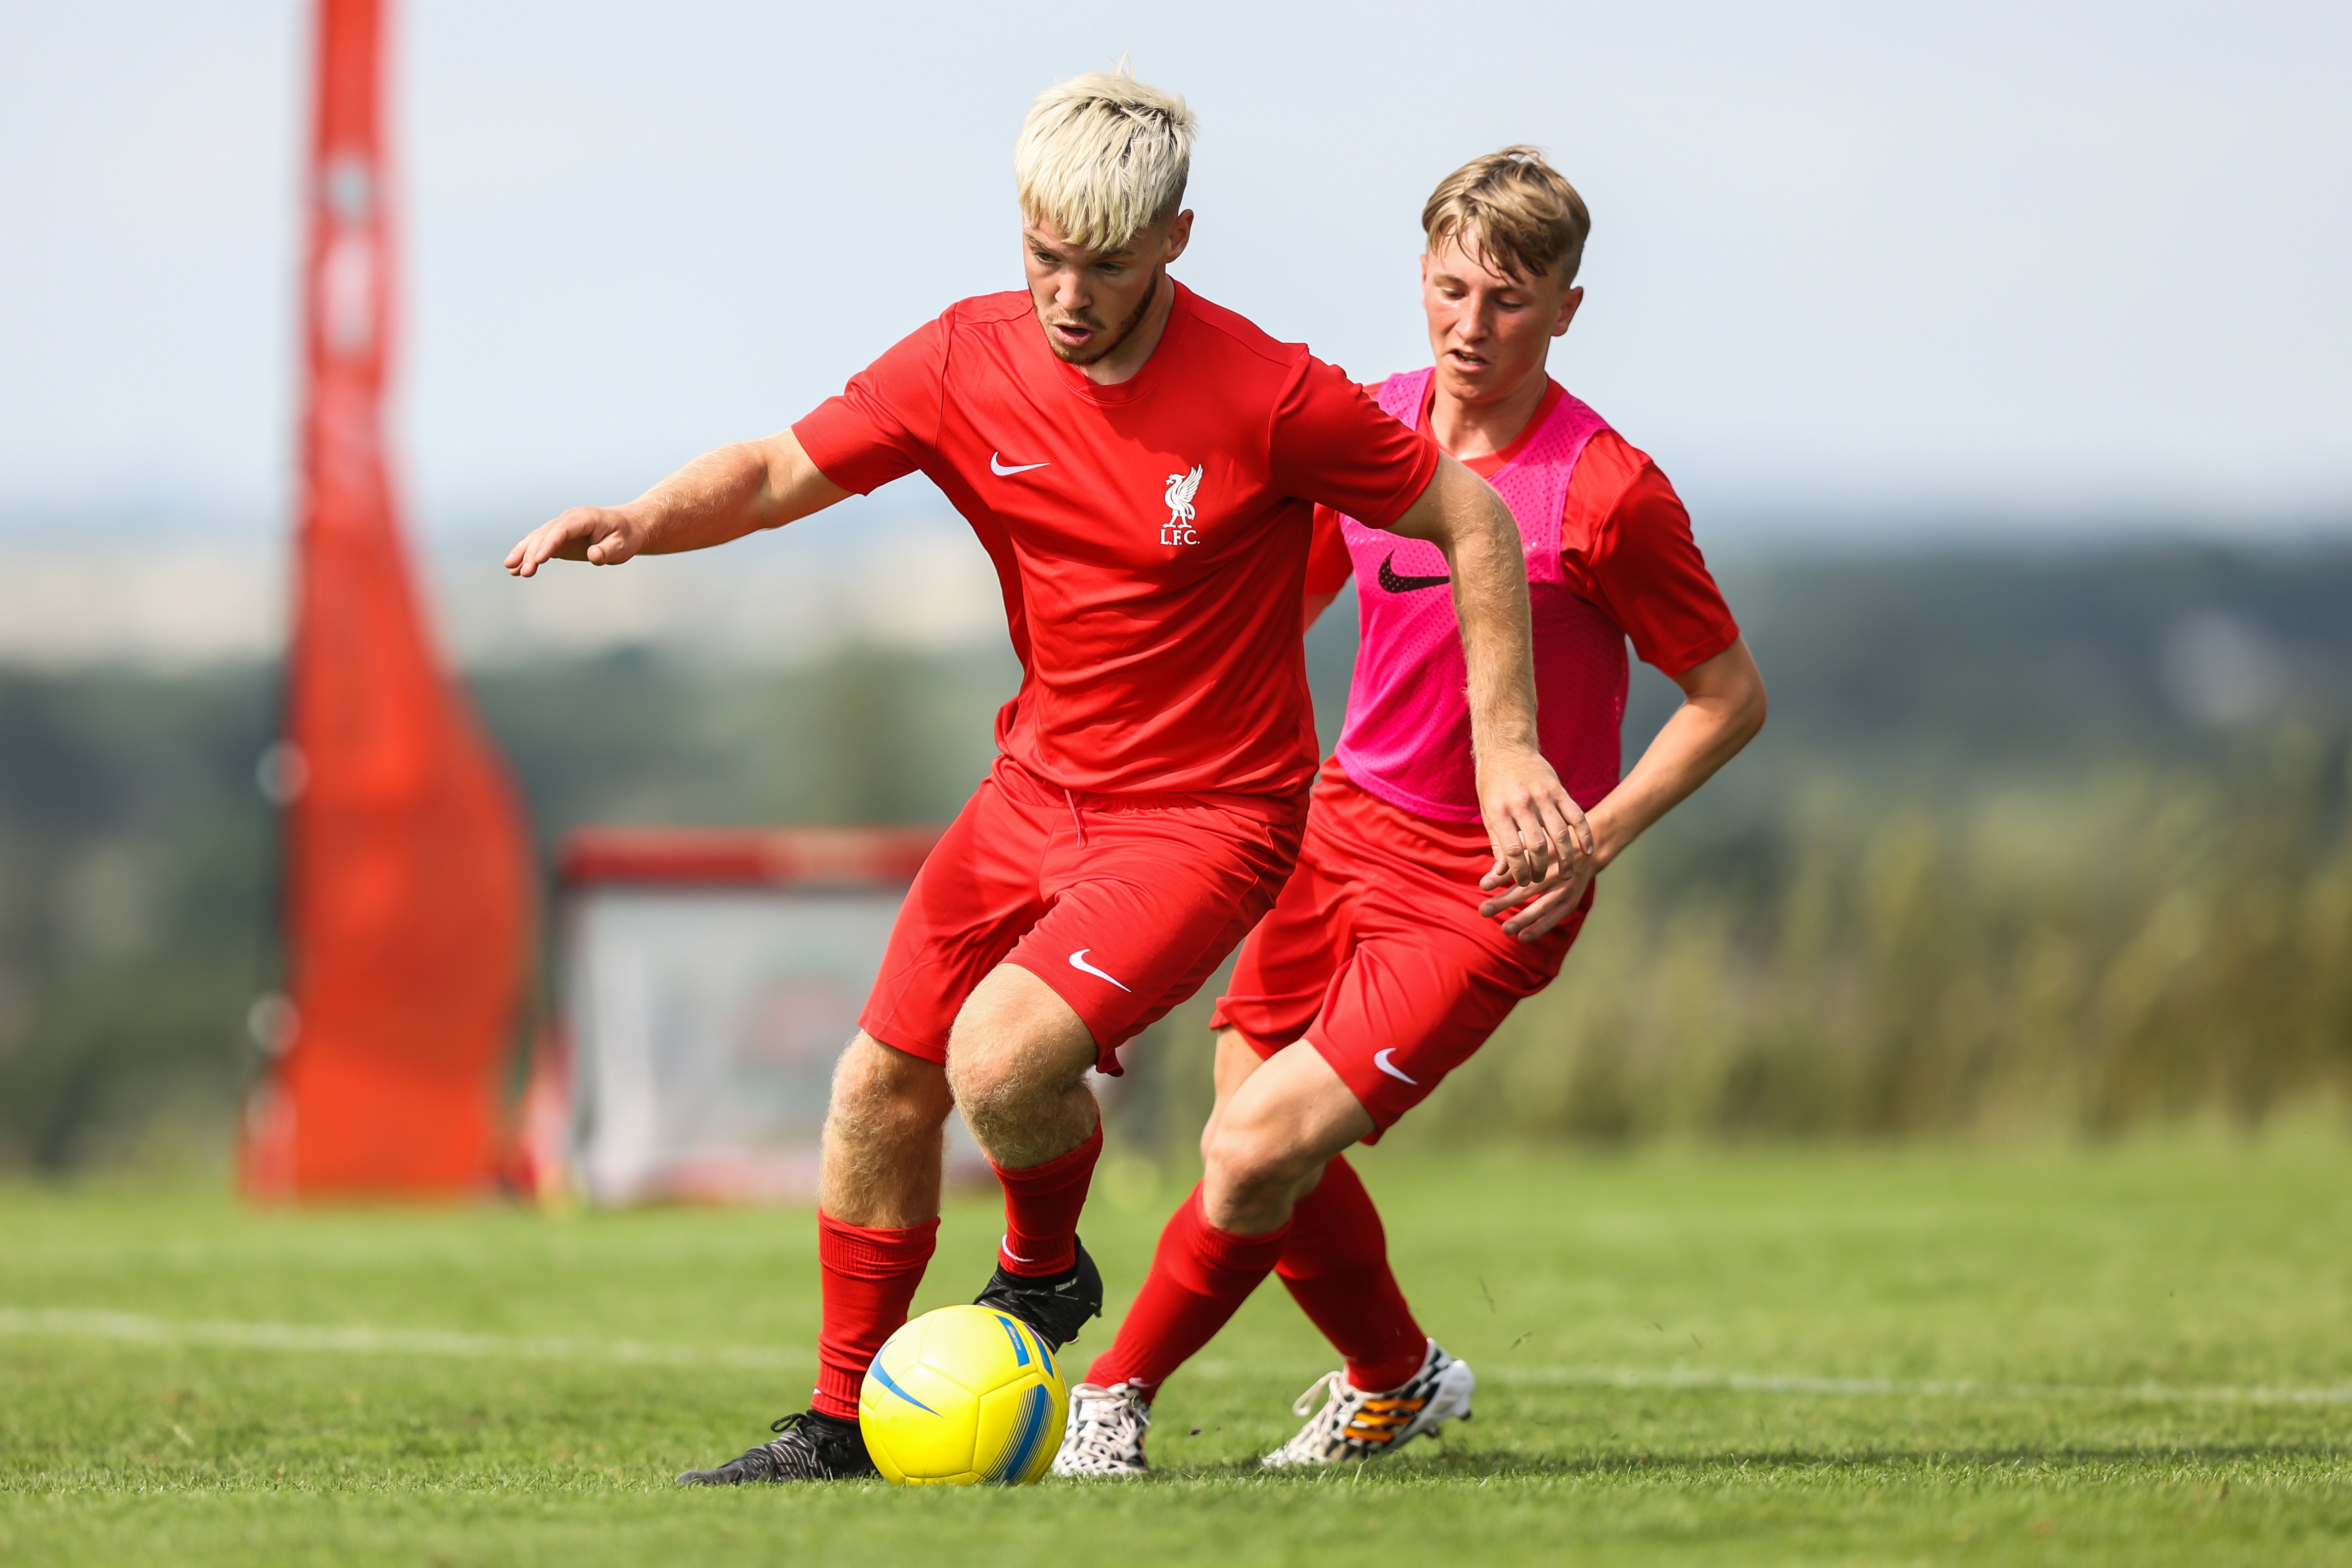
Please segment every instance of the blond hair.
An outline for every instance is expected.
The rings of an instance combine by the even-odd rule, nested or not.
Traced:
[[[1467,163],[1440,183],[1425,205],[1422,219],[1431,252],[1453,239],[1512,277],[1528,278],[1558,269],[1563,286],[1574,281],[1591,224],[1582,198],[1534,146],[1514,145]]]
[[[1024,218],[1049,222],[1065,240],[1087,249],[1112,250],[1177,211],[1185,190],[1195,120],[1181,98],[1138,81],[1124,58],[1115,71],[1088,73],[1048,89],[1035,99],[1016,144],[1013,163]]]

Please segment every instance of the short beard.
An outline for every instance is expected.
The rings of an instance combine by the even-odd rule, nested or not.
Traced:
[[[1093,364],[1112,353],[1130,337],[1155,302],[1161,272],[1155,269],[1150,287],[1134,310],[1119,325],[1116,332],[1102,345],[1082,354],[1069,352],[1048,331],[1046,335],[1051,351],[1066,363],[1079,366]]]

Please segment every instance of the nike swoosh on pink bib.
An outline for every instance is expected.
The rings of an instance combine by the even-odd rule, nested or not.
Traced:
[[[1450,577],[1444,575],[1400,575],[1393,572],[1392,555],[1383,560],[1377,575],[1379,586],[1391,593],[1402,593],[1450,584]]]

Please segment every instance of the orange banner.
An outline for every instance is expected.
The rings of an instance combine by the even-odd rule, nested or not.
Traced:
[[[307,362],[295,600],[285,737],[271,767],[284,807],[285,926],[291,1002],[287,1042],[250,1109],[243,1157],[244,1185],[254,1197],[461,1194],[488,1188],[500,1162],[500,1082],[514,1043],[526,982],[533,914],[524,816],[504,769],[431,647],[398,521],[383,445],[383,401],[395,303],[386,140],[383,0],[320,0],[304,295]]]

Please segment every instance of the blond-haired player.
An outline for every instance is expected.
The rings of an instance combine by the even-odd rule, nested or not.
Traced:
[[[568,510],[517,545],[508,565],[526,577],[554,556],[613,565],[641,553],[707,547],[793,521],[916,470],[934,480],[968,521],[996,563],[1024,682],[998,717],[999,760],[915,880],[835,1086],[822,1154],[819,1227],[824,1315],[813,1407],[775,1423],[776,1438],[682,1481],[719,1484],[872,1474],[855,1416],[869,1361],[904,1318],[935,1244],[944,1118],[959,1106],[1003,1184],[1007,1216],[995,1274],[979,1299],[1021,1317],[1057,1348],[1101,1309],[1102,1282],[1075,1234],[1101,1139],[1086,1070],[1119,1071],[1118,1047],[1199,985],[1272,903],[1294,865],[1316,753],[1298,637],[1314,506],[1336,507],[1449,563],[1480,755],[1476,790],[1497,855],[1526,887],[1560,886],[1577,858],[1586,825],[1537,747],[1524,567],[1507,512],[1487,486],[1384,413],[1336,370],[1191,292],[1169,276],[1194,226],[1182,204],[1194,123],[1181,100],[1121,74],[1083,76],[1038,98],[1014,150],[1026,289],[962,300],[905,339],[787,432],[709,453],[627,506]]]
[[[1465,705],[1448,564],[1438,552],[1336,508],[1320,510],[1309,607],[1318,610],[1354,571],[1362,632],[1347,719],[1335,757],[1318,780],[1298,869],[1246,944],[1216,1015],[1218,1102],[1203,1137],[1205,1179],[1166,1226],[1150,1277],[1114,1342],[1075,1390],[1058,1474],[1139,1473],[1150,1402],[1163,1380],[1211,1338],[1269,1271],[1277,1272],[1346,1363],[1307,1391],[1308,1425],[1265,1464],[1314,1464],[1381,1456],[1470,1409],[1472,1371],[1422,1333],[1389,1268],[1379,1215],[1341,1151],[1381,1135],[1483,1043],[1516,1003],[1551,982],[1591,902],[1587,875],[1541,892],[1511,888],[1477,826],[1473,716]],[[1495,485],[1512,510],[1531,588],[1541,750],[1591,816],[1602,867],[1747,743],[1765,717],[1761,679],[1693,542],[1685,512],[1657,468],[1547,374],[1548,354],[1583,300],[1575,279],[1590,223],[1581,197],[1533,148],[1511,147],[1455,170],[1425,204],[1422,300],[1435,365],[1381,383],[1378,402]],[[1678,681],[1687,699],[1626,777],[1618,776],[1629,637],[1640,656]]]

